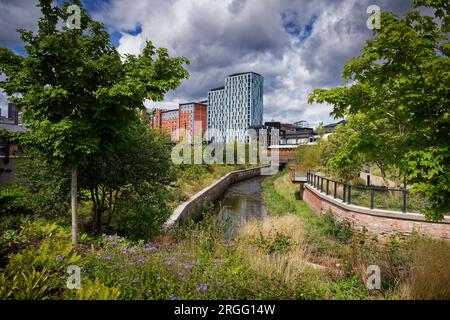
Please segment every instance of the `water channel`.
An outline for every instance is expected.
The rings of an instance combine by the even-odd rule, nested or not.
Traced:
[[[228,189],[217,203],[218,217],[226,222],[228,227],[225,236],[228,237],[233,237],[241,225],[251,218],[262,218],[268,215],[268,210],[263,202],[261,193],[262,189],[261,184],[268,176],[259,176],[234,184]]]

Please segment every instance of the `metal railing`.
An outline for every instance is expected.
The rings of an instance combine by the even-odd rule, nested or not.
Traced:
[[[354,185],[349,184],[330,179],[312,172],[307,172],[307,184],[335,199],[339,199],[346,203],[368,208],[373,209],[380,209],[405,212],[414,212],[421,213],[427,206],[427,200],[419,194],[410,193],[408,189],[401,189]]]

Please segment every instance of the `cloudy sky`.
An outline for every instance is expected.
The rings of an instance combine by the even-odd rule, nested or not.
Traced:
[[[306,120],[315,127],[320,121],[327,123],[334,120],[329,117],[330,105],[307,105],[307,95],[315,88],[329,88],[343,83],[340,73],[345,62],[358,54],[362,44],[373,35],[366,25],[368,16],[367,9],[370,5],[378,5],[381,9],[398,13],[405,13],[411,5],[411,0],[194,0],[110,0],[94,1],[83,0],[84,4],[95,19],[103,22],[111,36],[112,41],[120,53],[139,54],[148,38],[157,46],[168,48],[171,55],[186,56],[192,63],[187,67],[191,75],[176,91],[168,93],[164,102],[148,102],[147,106],[174,107],[180,102],[196,101],[206,98],[208,89],[223,85],[224,77],[234,72],[253,71],[261,74],[265,77],[264,96],[264,121],[272,119],[287,122]],[[36,0],[0,0],[0,47],[8,47],[19,53],[23,53],[23,45],[14,31],[18,28],[36,30],[36,22],[40,15],[39,9],[35,7]]]

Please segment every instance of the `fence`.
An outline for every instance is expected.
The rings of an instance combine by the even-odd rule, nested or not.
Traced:
[[[372,209],[378,209],[407,212],[415,212],[420,213],[426,208],[428,204],[426,199],[419,194],[412,194],[409,190],[405,189],[386,188],[367,186],[352,185],[330,179],[312,172],[307,172],[307,183],[317,189],[336,199],[339,199],[346,203],[364,207],[368,207]]]

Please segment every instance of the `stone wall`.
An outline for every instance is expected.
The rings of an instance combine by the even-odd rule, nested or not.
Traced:
[[[234,183],[258,176],[261,174],[261,167],[253,168],[231,172],[199,192],[176,208],[174,212],[164,224],[164,228],[167,229],[175,225],[185,222],[186,220],[198,217],[206,203],[214,202],[219,199],[226,190]]]
[[[414,213],[406,213],[384,210],[366,208],[348,204],[338,199],[334,199],[309,185],[305,184],[303,199],[314,212],[319,215],[323,215],[331,211],[334,217],[338,221],[346,220],[357,229],[361,229],[365,227],[369,233],[378,235],[382,238],[386,238],[393,233],[399,233],[405,235],[409,235],[415,231],[435,238],[450,240],[450,217],[446,216],[445,220],[438,222],[431,222],[424,219],[423,215]]]

